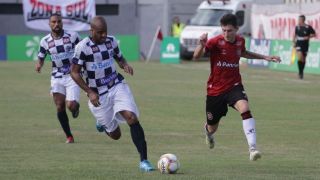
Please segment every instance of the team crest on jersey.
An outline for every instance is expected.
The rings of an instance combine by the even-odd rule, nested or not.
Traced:
[[[64,44],[71,43],[71,41],[69,37],[63,37],[63,42]]]
[[[213,120],[213,114],[211,112],[207,112],[207,119],[209,120]]]
[[[51,48],[55,46],[54,40],[48,42],[48,47]]]
[[[91,46],[92,52],[94,53],[99,52],[99,50],[98,46]]]
[[[105,43],[107,44],[106,45],[107,49],[111,49],[112,47],[112,45],[110,41],[109,41]]]
[[[224,44],[225,46],[225,41],[224,40],[220,40],[218,43],[218,44],[223,46]]]
[[[222,49],[221,52],[222,55],[226,55],[227,53],[225,49]]]

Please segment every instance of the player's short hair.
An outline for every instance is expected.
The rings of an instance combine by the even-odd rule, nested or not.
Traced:
[[[56,13],[52,13],[49,18],[50,20],[51,18],[51,17],[55,16],[59,17],[63,17],[61,16],[61,12],[54,12]]]
[[[304,22],[306,18],[305,15],[300,15],[299,18],[301,18]]]
[[[231,25],[235,27],[238,27],[237,22],[237,18],[234,14],[228,13],[230,14],[226,14],[220,19],[220,23],[222,26]]]

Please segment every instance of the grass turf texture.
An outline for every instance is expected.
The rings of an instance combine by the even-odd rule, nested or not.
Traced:
[[[55,107],[49,94],[50,76],[50,63],[46,62],[43,72],[39,75],[34,70],[34,62],[0,62],[0,80],[1,84],[0,109],[0,179],[214,179],[320,179],[319,107],[320,97],[319,93],[320,85],[320,77],[313,75],[305,75],[305,81],[297,80],[297,74],[259,69],[241,68],[242,76],[246,91],[248,95],[252,112],[256,120],[258,145],[263,154],[262,159],[256,162],[250,162],[247,150],[247,144],[243,133],[240,115],[232,109],[222,121],[216,136],[216,148],[210,151],[204,143],[203,126],[205,118],[204,108],[205,104],[205,85],[209,71],[209,62],[189,63],[174,65],[164,65],[156,63],[131,63],[136,73],[133,77],[126,76],[140,110],[141,115],[140,120],[145,132],[148,145],[149,159],[155,166],[160,155],[167,153],[173,153],[177,155],[181,164],[181,168],[176,175],[162,175],[157,171],[150,173],[140,173],[138,169],[139,157],[131,140],[129,129],[126,124],[121,124],[122,138],[118,141],[112,140],[95,130],[95,122],[87,106],[87,99],[82,90],[80,116],[74,120],[68,112],[72,130],[75,138],[75,144],[65,144],[65,138],[56,116]]]

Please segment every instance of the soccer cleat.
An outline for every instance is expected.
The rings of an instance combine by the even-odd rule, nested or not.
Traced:
[[[206,123],[204,127],[205,133],[205,141],[209,148],[212,149],[214,148],[215,144],[214,138],[213,134],[209,133],[207,129],[207,125]]]
[[[256,149],[252,149],[249,151],[250,155],[249,159],[252,161],[255,161],[261,158],[262,157],[261,153],[257,150]]]
[[[72,114],[73,118],[77,118],[79,115],[80,105],[81,104],[77,103],[77,107],[75,111],[72,111]]]
[[[144,160],[140,162],[140,171],[143,172],[149,172],[155,170],[151,163],[147,160]]]
[[[70,137],[67,137],[67,139],[65,143],[70,144],[70,143],[74,143],[74,138],[72,136],[68,136]]]
[[[97,123],[96,126],[97,131],[100,132],[104,132],[105,130],[104,126]]]

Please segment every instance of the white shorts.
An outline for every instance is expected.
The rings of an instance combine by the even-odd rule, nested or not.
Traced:
[[[51,77],[51,94],[54,93],[58,93],[63,94],[66,96],[66,100],[69,101],[75,101],[79,102],[80,98],[80,88],[73,80],[70,75],[65,75],[61,78],[57,78]]]
[[[119,125],[119,123],[123,123],[127,121],[121,116],[120,111],[124,111],[124,110],[132,112],[138,117],[139,117],[139,113],[132,94],[128,84],[127,84],[123,82],[116,85],[112,88],[109,91],[109,92],[99,97],[100,105],[101,106],[96,107],[92,104],[89,99],[88,104],[89,108],[96,120],[96,123],[105,127],[106,132],[113,132]]]

